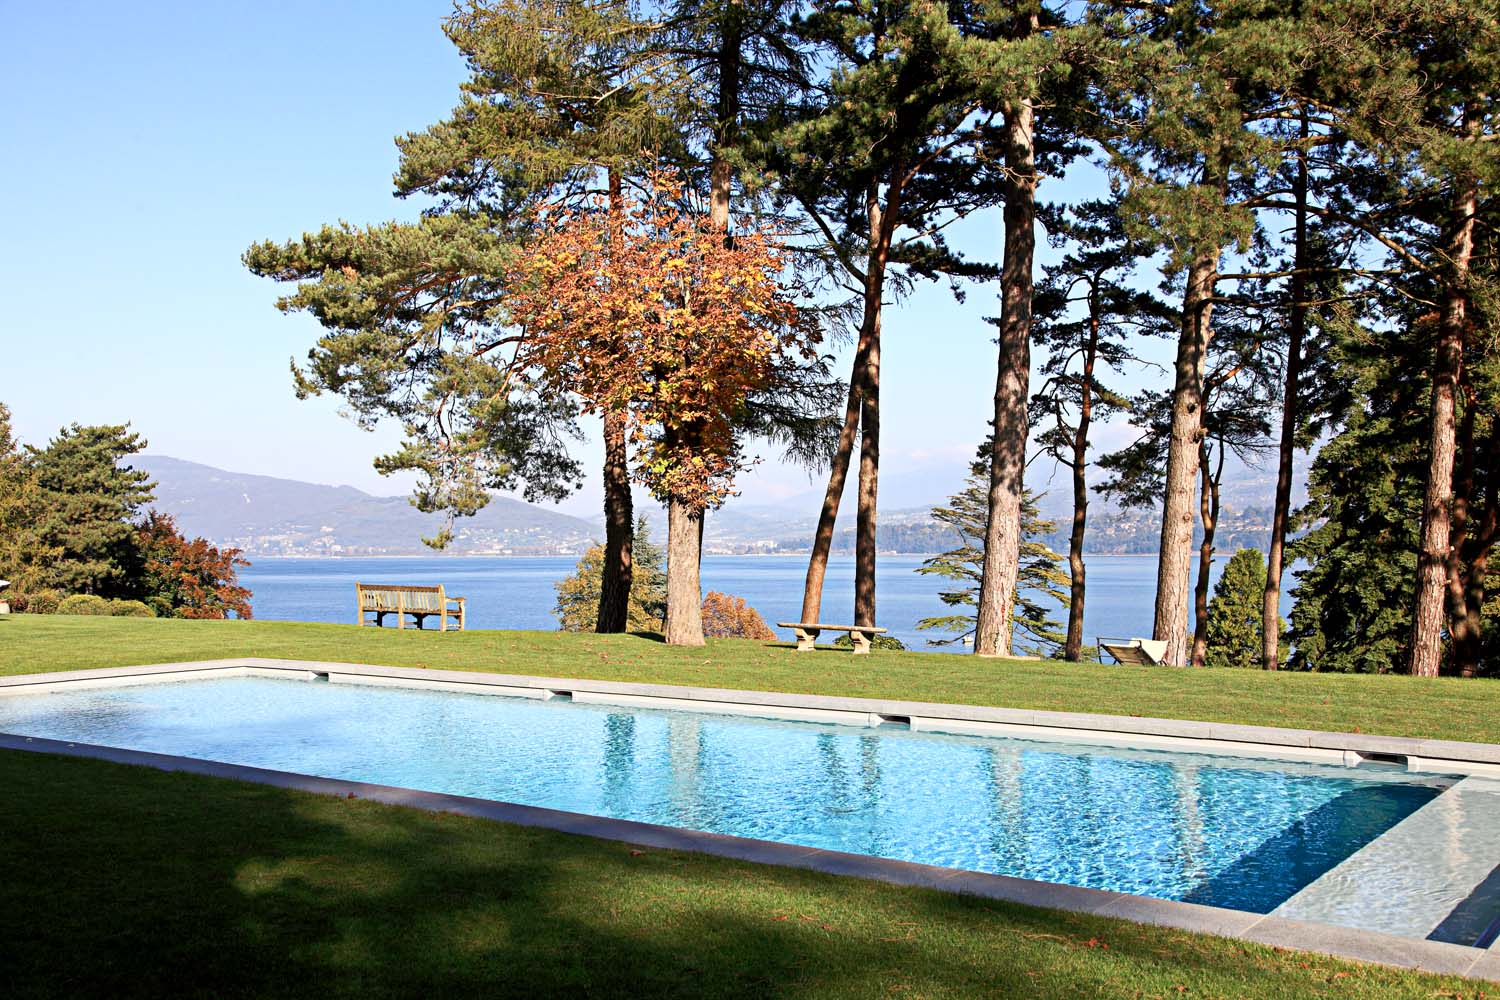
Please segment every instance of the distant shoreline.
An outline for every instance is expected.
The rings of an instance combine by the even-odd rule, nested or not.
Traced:
[[[579,557],[573,554],[521,555],[484,554],[452,554],[435,552],[431,554],[294,555],[243,555],[247,559],[313,560],[402,559],[438,559],[459,560],[480,559],[575,559]],[[705,557],[720,558],[763,558],[808,559],[808,553],[705,553]],[[1084,559],[1146,558],[1159,556],[1157,552],[1135,553],[1085,553]],[[939,553],[893,552],[878,552],[880,557],[931,558]],[[854,558],[854,553],[832,554],[829,559]]]

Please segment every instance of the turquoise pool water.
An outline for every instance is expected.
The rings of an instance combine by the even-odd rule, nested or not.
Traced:
[[[0,732],[98,744],[470,796],[1265,913],[1441,792],[1453,779],[1386,771],[988,737],[950,736],[886,727],[875,729],[395,688],[254,678],[228,678],[0,697]]]

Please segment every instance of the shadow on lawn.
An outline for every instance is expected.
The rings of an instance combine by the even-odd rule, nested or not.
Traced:
[[[878,885],[732,863],[471,820],[88,761],[0,752],[0,782],[8,807],[0,811],[0,917],[6,996],[356,996],[818,997],[891,995],[1014,996],[1130,995],[1131,971],[1160,962],[1171,945],[1161,932],[1133,928],[1110,939],[1113,952],[1090,951],[1101,922],[932,893],[909,895]],[[1189,945],[1169,957],[1177,972],[1211,970],[1215,953]]]

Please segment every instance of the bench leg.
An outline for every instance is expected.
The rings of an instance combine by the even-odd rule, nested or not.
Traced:
[[[849,634],[853,644],[853,654],[858,655],[870,654],[872,646],[870,639],[865,633],[858,631],[851,631]]]
[[[795,632],[797,640],[797,645],[796,649],[798,652],[809,651],[814,651],[816,640],[819,634],[819,630],[811,630],[797,629]]]

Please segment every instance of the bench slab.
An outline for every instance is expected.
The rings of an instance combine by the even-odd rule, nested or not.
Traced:
[[[792,629],[797,639],[797,651],[801,652],[814,650],[817,637],[823,631],[844,632],[848,634],[853,642],[855,655],[867,654],[871,651],[870,635],[888,632],[886,628],[881,627],[819,623],[801,623],[777,622],[778,627]]]

